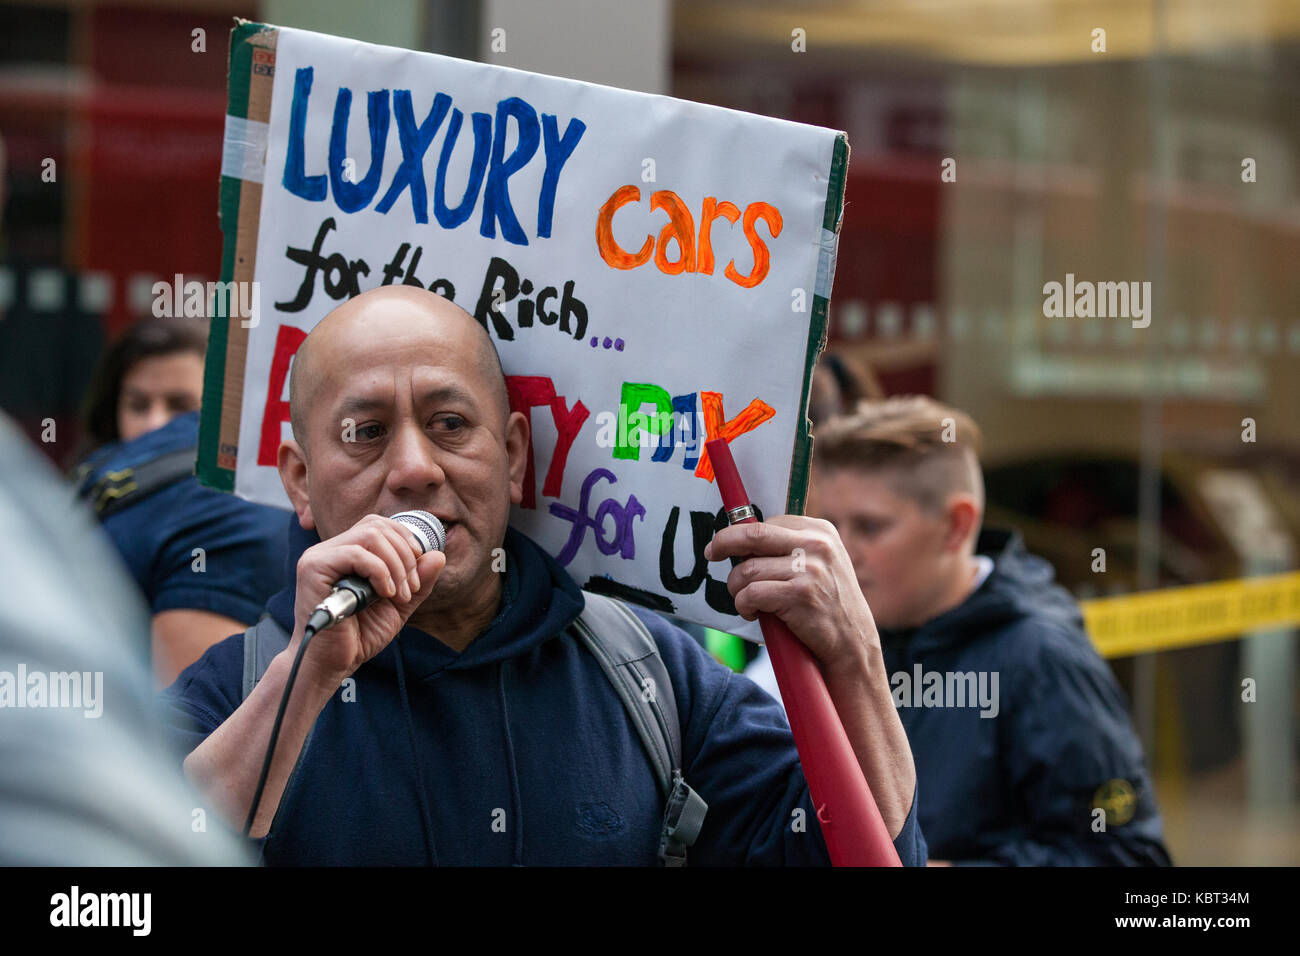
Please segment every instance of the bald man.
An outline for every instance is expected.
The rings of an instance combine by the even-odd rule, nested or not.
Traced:
[[[279,447],[278,468],[301,529],[290,550],[297,581],[268,603],[268,614],[288,640],[248,697],[243,697],[244,641],[236,635],[205,653],[164,695],[186,752],[185,770],[231,822],[248,813],[272,723],[310,611],[347,574],[365,575],[381,597],[370,608],[313,638],[304,656],[251,833],[269,864],[655,864],[666,810],[649,757],[599,662],[572,630],[585,605],[583,592],[554,559],[508,523],[510,506],[521,502],[529,435],[527,417],[510,409],[501,367],[485,328],[446,298],[395,285],[366,292],[335,310],[310,333],[295,360],[290,383],[293,438]],[[924,864],[910,752],[884,678],[878,639],[844,551],[826,523],[785,516],[762,526],[727,528],[710,544],[712,559],[757,554],[734,569],[729,584],[744,617],[765,609],[782,615],[819,658],[859,760],[904,863]],[[713,661],[689,636],[649,610],[629,608],[650,633],[670,681],[681,731],[681,767],[709,810],[689,855],[693,864],[823,864],[829,861],[788,727],[779,706],[753,684]],[[420,554],[403,526],[387,517],[412,508],[435,513],[448,528],[445,553]],[[792,574],[794,548],[805,548],[807,570]],[[493,557],[504,550],[505,572]]]

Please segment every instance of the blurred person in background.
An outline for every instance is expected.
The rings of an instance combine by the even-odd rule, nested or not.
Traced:
[[[838,353],[824,352],[815,367],[810,392],[808,414],[814,428],[823,421],[851,410],[863,399],[880,399],[885,397],[884,389],[872,369]]]
[[[94,510],[152,608],[152,660],[159,686],[166,686],[211,645],[256,622],[267,599],[284,586],[289,513],[204,487],[194,475],[207,325],[201,320],[148,318],[132,326],[107,350],[91,386],[84,413],[86,435],[96,448],[73,473],[80,497]]]
[[[209,814],[169,757],[146,671],[130,651],[149,627],[140,599],[85,509],[69,510],[66,493],[52,468],[28,445],[6,416],[0,413],[0,536],[7,544],[0,552],[0,569],[13,598],[0,603],[0,866],[240,865],[251,862],[238,839]]]
[[[145,318],[132,325],[108,348],[94,374],[86,399],[83,417],[88,450],[116,442],[128,441],[161,427],[179,415],[200,409],[207,338],[207,322],[189,318]]]
[[[1121,689],[1086,635],[1080,611],[1068,592],[1054,584],[1052,566],[1027,552],[1018,533],[981,529],[984,503],[979,428],[965,413],[919,395],[861,402],[852,414],[823,422],[816,435],[808,514],[830,521],[843,540],[878,627],[893,695],[914,755],[921,795],[920,818],[931,852],[931,864],[1074,865],[1170,865],[1151,782]],[[776,696],[771,669],[756,662],[746,673]]]

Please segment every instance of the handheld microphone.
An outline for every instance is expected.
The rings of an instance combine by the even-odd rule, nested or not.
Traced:
[[[317,633],[336,624],[368,607],[377,597],[374,587],[368,579],[359,575],[349,575],[336,583],[331,593],[315,607],[307,625],[308,630]],[[431,550],[444,551],[446,536],[444,527],[437,517],[425,511],[413,510],[392,515],[391,519],[402,523],[408,527],[420,548],[422,554]]]

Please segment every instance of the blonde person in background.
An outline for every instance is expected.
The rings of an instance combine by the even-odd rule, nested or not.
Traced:
[[[1018,533],[981,528],[984,504],[979,428],[966,413],[923,396],[860,402],[852,414],[823,422],[817,430],[808,514],[829,521],[838,531],[879,628],[893,696],[913,751],[920,795],[920,818],[934,864],[1073,865],[1169,865],[1170,859],[1144,758],[1119,685],[1089,641],[1078,606],[1064,589],[1054,584],[1051,565],[1027,552]],[[770,665],[763,654],[746,673],[776,696]]]

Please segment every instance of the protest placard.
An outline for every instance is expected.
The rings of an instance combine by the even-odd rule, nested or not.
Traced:
[[[725,587],[729,564],[706,562],[701,550],[724,519],[704,440],[727,437],[754,501],[766,515],[802,511],[810,450],[806,412],[811,371],[824,340],[847,161],[847,140],[834,131],[669,98],[242,21],[232,33],[228,110],[221,189],[224,289],[249,290],[247,311],[217,309],[209,345],[198,469],[202,481],[254,501],[288,507],[275,464],[277,445],[289,435],[288,375],[294,352],[315,323],[349,297],[383,284],[414,283],[453,299],[485,325],[502,358],[513,408],[530,416],[532,436],[523,500],[511,522],[552,554],[582,586],[752,638],[758,630],[738,617]]]

